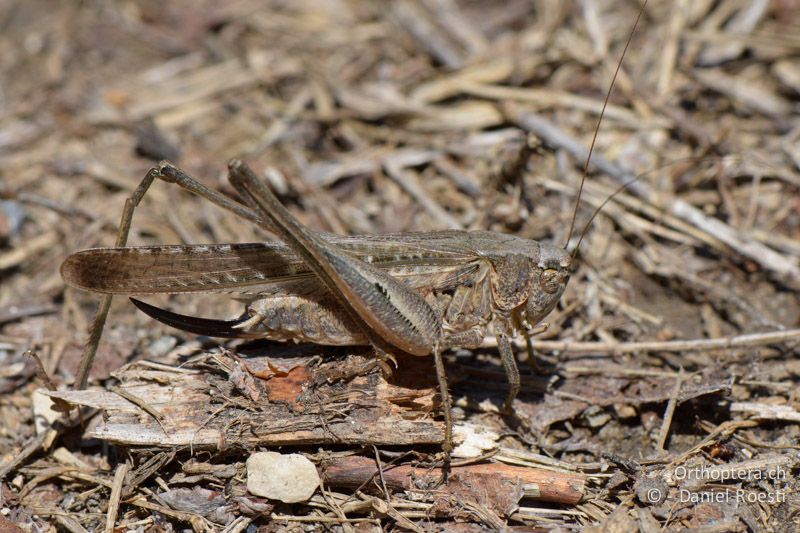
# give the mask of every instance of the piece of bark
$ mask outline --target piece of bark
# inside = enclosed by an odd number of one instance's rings
[[[438,489],[448,491],[451,495],[464,497],[468,491],[471,497],[498,503],[502,497],[501,493],[511,491],[517,494],[513,506],[523,494],[531,499],[574,505],[580,501],[584,493],[586,478],[581,474],[536,468],[529,468],[496,463],[485,463],[452,467],[448,484]],[[327,464],[324,470],[324,477],[327,487],[358,488],[373,480],[377,483],[381,483],[374,460],[358,456],[340,457]],[[382,480],[389,490],[419,490],[434,487],[441,478],[442,472],[440,468],[417,467],[405,464],[384,466]],[[505,514],[510,511],[509,506],[503,505],[504,509],[495,509]]]
[[[333,358],[317,364],[319,357],[291,358],[291,365],[281,365],[281,358],[241,358],[223,354],[214,356],[228,369],[227,374],[210,371],[192,371],[185,368],[155,369],[134,362],[115,374],[127,399],[113,392],[96,390],[44,392],[69,403],[104,410],[104,418],[93,432],[96,438],[127,445],[212,448],[316,444],[367,444],[390,445],[440,444],[444,435],[443,423],[433,419],[438,415],[432,358],[409,357],[401,359],[390,383],[384,378],[374,357],[353,355],[343,358]],[[238,363],[246,366],[260,392],[255,394],[251,380],[248,390],[239,390],[242,382],[239,370],[233,373]]]

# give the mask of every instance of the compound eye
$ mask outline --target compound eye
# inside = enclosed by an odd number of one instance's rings
[[[560,282],[559,278],[558,271],[554,269],[547,269],[542,272],[541,277],[541,286],[544,291],[550,294],[556,293],[560,288]]]

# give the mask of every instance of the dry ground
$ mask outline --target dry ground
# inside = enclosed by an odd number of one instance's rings
[[[480,351],[449,353],[448,365],[458,425],[488,430],[488,486],[456,491],[385,490],[371,481],[358,490],[331,483],[309,503],[286,505],[254,497],[244,490],[244,462],[251,449],[267,447],[256,431],[237,429],[235,441],[195,448],[188,443],[119,445],[113,406],[68,396],[97,296],[65,288],[57,268],[69,252],[112,244],[124,200],[155,161],[168,158],[210,186],[231,193],[223,177],[227,159],[241,157],[267,178],[291,211],[313,228],[345,234],[442,229],[486,229],[564,244],[583,162],[613,70],[638,11],[638,2],[401,0],[124,2],[12,0],[0,3],[0,286],[0,531],[101,530],[111,515],[119,530],[271,531],[288,529],[373,530],[502,527],[610,531],[795,531],[798,527],[798,339],[800,271],[800,8],[792,0],[651,1],[633,40],[600,131],[578,227],[619,184],[639,172],[649,172],[597,216],[581,247],[581,265],[544,333],[535,338],[536,362],[510,419],[496,413],[506,386],[492,337]],[[228,344],[157,325],[120,297],[114,303],[92,376],[95,394],[166,383],[190,375],[208,393],[206,409],[237,409],[236,422],[260,416],[258,373],[236,367],[241,344]],[[157,182],[135,216],[130,244],[264,241],[266,234],[173,187]],[[413,462],[404,452],[436,452],[398,429],[395,446],[306,439],[306,445],[281,448],[309,454],[321,468],[352,453],[383,462]],[[576,479],[580,502],[549,500],[513,478],[513,491],[491,486],[504,464]],[[95,407],[47,428],[45,397],[33,394],[47,383],[26,349],[35,349],[50,380],[71,402]],[[232,318],[241,310],[236,301],[209,295],[149,299],[189,315]],[[429,424],[440,435],[432,394],[419,393],[414,424]],[[372,368],[349,385],[374,386],[382,373]],[[347,355],[314,349],[327,365]],[[256,345],[249,350],[276,356],[281,347]],[[140,413],[132,420],[153,429],[153,418]],[[410,377],[429,375],[426,361]]]

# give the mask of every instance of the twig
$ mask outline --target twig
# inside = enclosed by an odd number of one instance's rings
[[[208,532],[213,531],[206,519],[198,515],[192,513],[174,510],[167,507],[150,502],[142,496],[138,496],[130,500],[125,503],[160,513],[168,517],[191,524],[194,531]]]
[[[510,481],[521,480],[526,487],[526,495],[529,487],[536,500],[575,505],[583,496],[586,478],[580,474],[528,467],[524,468],[498,463],[485,463],[483,464],[451,467],[451,476],[470,475],[494,476],[498,479]],[[325,480],[330,486],[355,487],[362,485],[365,479],[370,481],[376,474],[374,460],[363,457],[352,456],[335,459],[325,470]],[[417,468],[407,464],[386,468],[383,473],[387,487],[396,490],[405,490],[416,489],[427,484],[433,485],[441,478],[441,468]]]
[[[461,12],[461,7],[453,0],[423,0],[423,4],[429,9],[436,18],[437,22],[445,29],[454,40],[456,40],[471,53],[476,54],[485,50],[489,44],[479,28],[474,26],[472,20]]]
[[[673,4],[672,11],[667,29],[664,46],[662,48],[660,67],[658,70],[658,78],[657,87],[658,95],[662,97],[669,94],[679,48],[680,37],[686,23],[686,14],[688,7],[688,0],[679,0]]]
[[[27,356],[34,360],[35,364],[36,372],[37,376],[43,381],[45,386],[51,391],[57,390],[57,388],[48,375],[38,354],[38,353],[33,350],[26,350],[23,355],[23,357]]]
[[[331,523],[335,524],[354,523],[368,523],[376,525],[380,524],[379,520],[371,518],[348,518],[342,519],[337,517],[323,516],[298,516],[278,514],[273,513],[269,518],[273,521],[280,521],[308,523]]]
[[[28,444],[17,454],[12,457],[9,462],[2,466],[0,466],[0,482],[10,473],[22,464],[32,455],[41,448],[44,442],[51,438],[50,431],[45,431],[29,440]]]
[[[639,181],[628,184],[627,188],[640,197],[664,209],[679,218],[703,230],[739,253],[760,265],[763,269],[775,273],[781,281],[797,288],[800,278],[800,266],[793,260],[764,245],[755,239],[739,231],[718,219],[710,217],[697,208],[680,199],[672,198],[666,204],[660,196],[644,182]],[[567,134],[555,125],[533,112],[525,112],[518,105],[506,104],[503,111],[525,130],[534,133],[546,141],[549,145],[566,150],[576,159],[580,161],[586,159],[588,149],[577,139]],[[631,170],[608,160],[600,154],[595,153],[592,162],[594,166],[612,177],[621,184],[627,184],[635,177],[635,173]]]
[[[800,422],[800,412],[789,405],[774,405],[765,403],[753,402],[733,402],[730,407],[731,412],[742,412],[752,415],[754,419],[771,420],[781,420],[795,422]]]
[[[752,420],[729,420],[716,427],[704,438],[690,449],[684,452],[670,461],[669,465],[677,465],[685,462],[688,458],[706,447],[711,443],[725,438],[736,433],[739,429],[746,428],[751,428],[757,426],[759,422]]]
[[[0,312],[0,324],[32,316],[55,313],[58,309],[57,307],[51,304],[30,304],[28,305],[10,305]]]
[[[680,390],[685,378],[683,368],[681,368],[676,378],[675,385],[665,410],[664,418],[660,432],[657,448],[658,452],[664,450],[664,448],[674,414],[675,409],[680,395]]]
[[[385,496],[387,504],[390,504],[391,499],[390,494],[386,485],[383,473],[383,468],[379,452],[376,446],[372,446],[375,456],[376,464],[379,476],[381,482],[381,486]]]
[[[126,476],[130,468],[130,464],[126,461],[118,466],[115,473],[112,489],[109,499],[107,516],[106,518],[105,533],[113,533],[119,509],[120,500]]]
[[[424,533],[424,530],[420,528],[386,501],[384,501],[376,497],[370,497],[369,501],[376,512],[382,515],[388,516],[395,520],[399,527],[418,533]]]
[[[59,515],[57,514],[52,516],[58,524],[64,528],[72,533],[88,533],[88,531],[75,519],[71,516],[67,515]]]
[[[449,67],[454,68],[460,67],[463,62],[462,54],[430,20],[419,6],[411,2],[403,1],[394,3],[393,13],[400,25],[406,29],[414,38],[418,42],[427,49],[430,54]]]
[[[232,522],[225,527],[222,531],[222,533],[241,533],[247,529],[253,521],[253,517],[239,516]]]
[[[534,340],[530,341],[534,348],[542,351],[577,352],[589,354],[620,354],[638,352],[658,352],[704,351],[779,344],[794,341],[800,341],[800,329],[749,334],[713,339],[704,339],[669,341],[628,342],[616,344],[601,342],[540,341]]]
[[[55,230],[46,232],[21,242],[18,246],[6,252],[0,254],[0,271],[12,268],[28,260],[30,257],[37,256],[47,250],[51,249],[61,239]]]
[[[403,167],[395,161],[387,159],[383,164],[387,174],[391,177],[411,196],[436,219],[441,226],[451,229],[461,229],[462,225],[440,205],[432,199],[424,189],[416,175]]]

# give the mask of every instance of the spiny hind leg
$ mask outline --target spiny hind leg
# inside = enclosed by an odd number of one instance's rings
[[[167,162],[163,162],[156,168],[152,168],[142,180],[130,197],[126,200],[117,235],[116,246],[121,247],[126,245],[135,209],[147,192],[156,178],[171,183],[175,183],[184,188],[245,219],[257,222],[261,220],[253,211],[220,193],[209,188]],[[89,338],[84,348],[75,382],[75,388],[79,390],[84,389],[87,385],[90,371],[103,331],[110,307],[112,296],[107,294],[102,297],[97,311],[89,329]]]
[[[79,391],[86,387],[94,358],[96,354],[111,304],[112,295],[106,293],[102,298],[97,311],[89,329],[89,338],[84,348],[74,386]],[[126,246],[134,212],[156,177],[158,171],[152,168],[143,179],[130,197],[126,199],[116,239],[116,247]]]
[[[469,330],[446,334],[440,343],[434,346],[434,360],[442,407],[445,420],[445,433],[442,448],[444,459],[444,464],[441,482],[446,482],[450,470],[451,454],[453,446],[452,398],[449,392],[447,378],[442,353],[445,349],[454,347],[465,348],[478,348],[485,336],[485,327],[477,326]]]
[[[183,188],[246,220],[259,224],[264,224],[269,225],[267,221],[263,220],[255,211],[217,191],[209,188],[168,162],[161,162],[158,168],[151,170],[154,176],[168,183],[174,183]]]
[[[443,412],[445,420],[445,431],[442,449],[444,456],[444,464],[442,478],[442,482],[446,482],[450,469],[451,454],[453,447],[452,437],[453,433],[453,427],[451,409],[451,399],[448,388],[448,384],[443,360],[440,347],[437,342],[434,347],[433,353]]]

